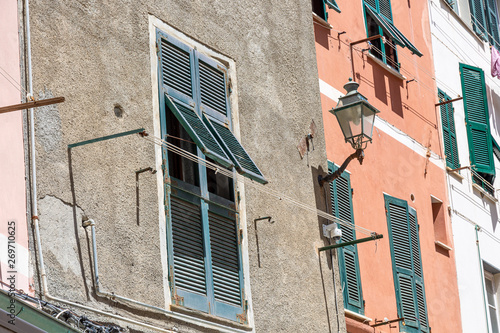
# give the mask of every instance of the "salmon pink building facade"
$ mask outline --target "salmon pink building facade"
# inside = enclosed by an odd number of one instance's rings
[[[435,105],[438,91],[433,75],[434,71],[427,1],[388,0],[324,1],[313,1],[314,26],[327,155],[331,172],[336,170],[354,150],[345,140],[332,109],[337,106],[338,99],[346,93],[342,86],[352,77],[359,85],[358,91],[379,111],[375,119],[371,145],[366,146],[363,164],[353,160],[341,176],[328,185],[331,195],[332,214],[354,225],[353,229],[342,225],[342,242],[365,238],[369,231],[384,235],[382,239],[342,247],[338,252],[347,332],[461,332],[460,311],[455,263],[455,253],[450,224],[443,143],[438,110]]]

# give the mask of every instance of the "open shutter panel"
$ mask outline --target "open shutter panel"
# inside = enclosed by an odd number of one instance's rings
[[[342,281],[345,307],[350,310],[362,314],[364,313],[358,256],[356,244],[339,248],[339,267]],[[348,173],[344,172],[340,177],[330,183],[330,189],[332,204],[332,209],[335,216],[343,220],[354,224],[352,205],[352,196],[350,182],[350,177]],[[343,226],[340,226],[342,233],[342,242],[348,242],[356,239],[354,229]],[[329,162],[329,172],[332,173],[337,169],[333,163]]]
[[[337,4],[335,0],[325,0],[325,2],[328,6],[330,8],[335,10],[340,13],[341,11]]]
[[[495,0],[486,0],[487,2],[487,11],[486,16],[487,14],[488,23],[489,41],[492,46],[494,46],[498,47],[500,42],[499,29],[499,25],[498,27],[499,22],[498,18],[496,2]]]
[[[185,45],[170,37],[160,37],[159,39],[161,72],[163,88],[171,96],[188,103],[193,100],[193,54],[192,49]]]
[[[459,168],[459,163],[455,129],[453,108],[451,103],[440,105],[441,118],[442,122],[444,144],[447,166],[452,169]],[[438,94],[439,102],[449,101],[451,98],[441,90],[438,90]]]
[[[489,116],[487,106],[486,94],[484,82],[484,74],[481,69],[463,64],[460,64],[460,70],[462,78],[462,86],[464,98],[464,105],[466,116],[467,131],[468,137],[471,165],[475,165],[475,171],[491,174],[495,174],[494,163],[492,153],[492,145],[489,126]]]
[[[399,316],[405,318],[405,325],[411,327],[418,328],[418,318],[413,276],[413,268],[410,229],[408,223],[408,206],[405,201],[389,197],[386,197],[386,207],[388,214],[388,218],[390,229],[391,246],[393,251],[393,264],[395,267],[395,271],[396,296],[398,300],[399,310]]]
[[[418,322],[419,320],[420,327],[423,332],[428,332],[428,321],[424,285],[424,280],[421,259],[419,236],[419,228],[415,209],[409,207],[409,217],[411,240],[412,255],[414,270],[415,290],[415,294],[417,302]]]
[[[239,142],[229,128],[224,125],[212,120],[205,114],[204,117],[204,121],[207,126],[212,132],[226,152],[231,158],[234,163],[235,167],[239,173],[262,184],[266,184],[267,182],[259,169]]]
[[[484,15],[485,11],[484,9],[483,0],[469,0],[470,7],[471,13],[471,20],[474,30],[479,36],[485,40],[487,40],[486,33],[486,20]]]
[[[166,105],[172,112],[184,128],[189,134],[191,138],[202,151],[207,156],[211,158],[227,168],[232,168],[233,164],[227,155],[214,137],[195,111],[193,107],[190,106],[172,99],[168,96],[165,96]]]
[[[377,9],[377,0],[364,0],[364,3],[370,6],[376,11]]]
[[[174,275],[175,293],[179,296],[184,298],[184,305],[202,311],[208,312],[207,288],[206,275],[206,267],[203,236],[203,229],[201,219],[201,211],[199,199],[193,197],[182,191],[178,191],[177,195],[170,194],[170,208],[172,231],[173,255]]]
[[[218,112],[224,116],[227,116],[227,110],[226,77],[225,73],[226,69],[213,60],[198,53],[199,76],[199,80],[201,100],[201,111],[207,111],[206,108],[212,111]]]

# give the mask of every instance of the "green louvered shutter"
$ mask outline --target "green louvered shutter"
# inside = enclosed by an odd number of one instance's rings
[[[405,318],[403,326],[399,326],[401,331],[410,332],[429,332],[426,302],[420,249],[419,234],[419,227],[417,221],[416,211],[408,205],[406,201],[384,195],[389,229],[389,235],[391,247],[391,255],[393,262],[393,269],[398,307],[398,316]]]
[[[427,312],[423,275],[421,260],[421,255],[419,237],[419,227],[417,221],[416,210],[409,206],[409,217],[410,233],[414,275],[415,285],[415,294],[417,302],[418,321],[419,321],[421,332],[429,332]]]
[[[173,301],[176,302],[175,295],[182,298],[182,305],[205,312],[209,312],[209,305],[207,296],[206,261],[201,208],[201,204],[199,199],[184,192],[179,190],[173,190],[170,196],[170,206],[171,228],[172,241],[170,254],[173,258],[174,290]]]
[[[370,6],[376,11],[377,11],[377,7],[378,7],[377,5],[378,1],[376,0],[364,0],[364,3]]]
[[[454,120],[454,115],[452,103],[440,105],[441,118],[442,122],[444,144],[447,166],[452,169],[455,169],[460,167],[458,155],[457,143],[455,127]],[[448,95],[439,89],[438,90],[438,98],[440,102],[450,101],[451,99]]]
[[[325,4],[327,4],[329,8],[333,9],[340,13],[341,11],[337,4],[335,0],[324,0]]]
[[[228,116],[227,107],[228,100],[226,92],[226,69],[212,59],[209,58],[201,54],[197,54],[199,73],[199,85],[201,108],[201,112],[208,112],[211,110],[219,113],[224,116]]]
[[[231,168],[233,164],[213,135],[197,114],[192,106],[173,100],[169,97],[165,96],[166,107],[173,113],[180,123],[189,134],[191,138],[202,151],[206,155],[220,163],[222,165]]]
[[[498,27],[499,21],[497,11],[496,0],[486,0],[487,9],[486,11],[486,15],[488,22],[489,41],[491,45],[498,47],[500,42],[499,29],[499,25]]]
[[[226,152],[232,159],[238,172],[249,178],[261,183],[266,184],[267,182],[261,172],[231,131],[227,126],[209,118],[205,114],[204,119],[205,123],[212,132]]]
[[[193,59],[193,50],[184,44],[169,36],[159,34],[157,41],[159,48],[159,59],[161,80],[163,92],[168,94],[168,95],[184,102],[189,103],[193,101],[194,74]]]
[[[471,15],[471,20],[473,27],[474,31],[485,40],[487,40],[486,32],[486,28],[487,22],[485,16],[485,9],[483,4],[483,0],[469,0]]]
[[[213,278],[213,289],[215,302],[214,306],[216,315],[232,320],[236,320],[236,315],[242,313],[242,271],[239,244],[237,222],[235,215],[229,211],[218,206],[210,205],[208,214],[210,237],[211,266]]]
[[[389,20],[392,21],[392,16],[391,9],[390,0],[378,0],[379,4],[379,13]]]
[[[489,123],[489,118],[484,77],[484,73],[481,69],[460,63],[460,70],[462,82],[463,99],[464,103],[471,166],[474,165],[476,171],[489,174],[495,174]]]
[[[356,244],[339,248],[339,269],[341,278],[345,308],[364,315],[364,310],[358,257]],[[350,175],[345,171],[339,178],[330,183],[330,191],[332,203],[332,209],[335,216],[343,220],[354,224],[352,205],[352,193],[350,183]],[[355,232],[352,228],[348,228],[344,226],[340,226],[342,233],[341,242],[348,242],[356,239]],[[329,172],[334,172],[337,168],[329,161]]]

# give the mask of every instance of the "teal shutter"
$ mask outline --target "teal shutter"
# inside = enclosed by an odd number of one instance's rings
[[[238,172],[249,178],[261,183],[266,184],[267,182],[261,172],[231,131],[226,125],[210,119],[205,114],[204,119],[205,123],[212,132],[226,152],[231,158]]]
[[[471,19],[474,31],[482,38],[487,41],[486,30],[486,26],[485,9],[483,4],[483,0],[469,0],[470,9],[471,13]]]
[[[440,105],[441,119],[442,121],[443,137],[447,166],[452,169],[460,168],[458,153],[456,134],[454,120],[454,112],[452,103]],[[450,101],[452,99],[446,94],[442,90],[438,89],[438,98],[440,102]]]
[[[340,13],[341,11],[337,4],[335,0],[324,0],[325,4],[328,5],[329,8],[333,9],[338,12]]]
[[[228,100],[226,92],[226,69],[213,60],[201,54],[197,54],[199,73],[199,85],[201,108],[201,112],[209,112],[208,109],[222,114],[224,116],[228,116],[227,109],[228,111]]]
[[[415,210],[408,206],[407,202],[384,194],[388,224],[395,287],[398,306],[398,316],[405,318],[403,326],[400,326],[400,330],[407,332],[429,332],[422,266],[421,259],[417,219]]]
[[[373,10],[377,11],[378,6],[377,5],[378,1],[376,0],[364,0],[364,3],[370,6]]]
[[[355,244],[339,248],[339,271],[340,271],[344,302],[344,307],[360,314],[364,314],[364,310],[361,283],[357,247]],[[339,178],[330,183],[330,194],[333,214],[337,217],[343,220],[354,224],[352,205],[352,193],[350,183],[350,175],[345,171]],[[342,242],[348,242],[356,239],[355,232],[352,228],[347,228],[344,226],[340,226],[342,233]],[[332,162],[328,162],[330,174],[337,169]]]
[[[180,123],[189,134],[191,138],[205,155],[213,159],[226,167],[230,168],[234,165],[230,160],[213,135],[200,118],[192,106],[170,99],[167,95],[165,98],[166,106],[173,113]]]
[[[475,165],[475,171],[494,175],[495,173],[489,124],[489,118],[484,77],[484,73],[481,69],[460,63],[460,70],[462,82],[463,97],[465,113],[471,165]]]
[[[488,22],[488,30],[489,34],[488,38],[491,45],[498,47],[500,42],[499,29],[499,21],[497,11],[496,0],[486,0],[486,5],[487,9],[485,14],[487,18]]]
[[[202,203],[200,199],[185,192],[180,190],[174,190],[170,196],[171,238],[172,239],[169,250],[170,262],[173,263],[170,274],[173,274],[174,290],[174,302],[178,302],[187,307],[205,312],[209,312],[209,302],[207,294],[207,266],[202,215]],[[176,296],[181,299],[175,299]]]
[[[379,4],[379,13],[389,20],[392,21],[392,14],[391,9],[390,0],[378,0]]]

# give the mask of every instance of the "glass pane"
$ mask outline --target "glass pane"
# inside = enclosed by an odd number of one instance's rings
[[[369,37],[374,36],[378,34],[382,34],[381,30],[375,21],[370,15],[366,15],[367,24],[368,36]],[[370,49],[370,53],[381,60],[383,60],[381,44],[381,40],[379,39],[375,39],[377,40],[372,40],[371,43],[373,46],[371,50]]]
[[[234,193],[233,180],[230,178],[220,173],[216,173],[215,170],[209,169],[211,168],[206,168],[207,176],[207,183],[209,192],[226,199],[234,202]],[[215,162],[207,158],[208,161],[215,163]]]
[[[372,110],[365,106],[363,109],[363,131],[364,135],[370,138],[372,137],[373,131],[373,125],[375,118],[375,114]]]
[[[495,307],[495,297],[493,289],[493,282],[487,278],[485,278],[485,282],[487,294],[488,302],[489,305]]]
[[[497,316],[496,309],[492,307],[489,307],[490,318],[491,320],[492,333],[499,333],[498,324],[498,320]]]
[[[169,150],[168,153],[168,163],[169,175],[192,185],[199,186],[199,179],[198,164]],[[167,142],[168,142],[197,156],[197,147],[188,134],[171,111],[167,107]]]

